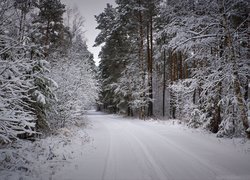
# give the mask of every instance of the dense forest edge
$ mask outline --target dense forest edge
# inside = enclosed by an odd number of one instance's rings
[[[93,59],[93,55],[89,52],[84,35],[84,19],[76,8],[67,7],[58,0],[1,0],[0,3],[0,145],[8,144],[20,139],[26,139],[34,141],[37,138],[46,136],[52,134],[58,129],[76,123],[81,119],[85,109],[89,109],[95,103],[98,90],[96,76],[97,69]]]
[[[116,6],[108,4],[102,13],[96,16],[98,24],[97,28],[101,31],[96,39],[96,46],[103,45],[100,55],[101,60],[99,67],[100,92],[99,94],[98,109],[106,112],[123,114],[141,119],[154,118],[178,119],[195,128],[199,127],[204,128],[220,137],[250,137],[249,118],[250,107],[249,94],[250,65],[249,54],[249,11],[249,1],[243,0],[144,0],[116,0]]]

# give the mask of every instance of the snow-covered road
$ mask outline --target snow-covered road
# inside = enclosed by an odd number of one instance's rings
[[[118,116],[102,114],[93,111],[88,113],[88,118],[92,125],[87,131],[90,136],[93,140],[90,144],[86,144],[83,149],[78,149],[82,154],[70,165],[65,167],[58,173],[53,176],[53,179],[76,180],[250,180],[250,154],[249,149],[242,145],[242,148],[238,143],[234,144],[232,140],[224,140],[216,138],[211,135],[177,125],[173,125],[170,123],[151,122],[132,119],[126,119]]]

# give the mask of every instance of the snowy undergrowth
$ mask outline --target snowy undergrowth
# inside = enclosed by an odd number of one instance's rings
[[[82,152],[78,149],[81,149],[85,143],[89,142],[89,138],[87,134],[82,130],[83,124],[71,126],[67,128],[62,128],[56,131],[54,135],[47,137],[43,139],[39,139],[33,142],[23,140],[19,140],[6,147],[0,147],[0,179],[7,180],[31,180],[35,179],[44,180],[52,179],[53,175],[62,168],[67,165],[73,161],[78,157],[82,155]]]
[[[176,128],[178,131],[188,133],[192,136],[192,134],[200,135],[200,137],[201,141],[205,139],[202,138],[207,138],[211,140],[212,141],[217,141],[221,144],[230,148],[234,147],[237,151],[245,153],[250,154],[250,140],[245,137],[230,137],[232,138],[224,137],[218,137],[217,134],[215,134],[209,131],[204,127],[201,127],[195,128],[191,126],[190,126],[189,122],[177,119],[169,119],[165,120],[159,119],[150,119],[149,118],[148,123],[156,125],[169,127]]]

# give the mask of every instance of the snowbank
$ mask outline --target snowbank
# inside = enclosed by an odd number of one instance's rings
[[[65,128],[59,129],[55,135],[48,137],[44,139],[40,139],[33,142],[29,141],[21,140],[12,144],[7,147],[2,147],[0,150],[0,179],[9,180],[18,180],[20,179],[31,180],[37,179],[41,180],[45,180],[52,179],[52,176],[63,167],[68,165],[72,161],[76,158],[82,155],[81,151],[78,149],[81,149],[83,145],[89,141],[88,135],[79,127],[74,126],[70,128]]]

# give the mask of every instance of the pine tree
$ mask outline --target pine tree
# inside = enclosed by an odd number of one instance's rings
[[[112,5],[107,4],[107,6],[104,11],[104,12],[95,17],[98,23],[97,29],[101,29],[101,33],[97,36],[96,41],[96,45],[99,45],[105,42],[105,44],[102,48],[100,55],[101,59],[99,67],[100,71],[100,77],[103,82],[101,86],[100,102],[104,107],[105,109],[109,109],[109,111],[114,112],[118,111],[119,106],[119,102],[123,100],[117,98],[114,92],[114,88],[110,84],[116,83],[121,76],[121,73],[124,69],[127,63],[127,58],[126,58],[128,50],[127,48],[129,45],[127,41],[126,33],[121,25],[117,23],[117,18],[118,18],[116,9],[111,6]]]
[[[247,2],[237,1],[223,1],[219,2],[215,1],[210,2],[202,1],[185,1],[175,4],[168,0],[161,15],[168,20],[162,33],[162,36],[168,36],[169,40],[166,45],[171,52],[170,56],[170,78],[173,83],[172,90],[175,97],[174,102],[177,106],[177,111],[180,119],[186,113],[191,115],[187,112],[191,111],[192,123],[199,125],[203,125],[219,136],[231,136],[233,135],[238,136],[244,130],[248,130],[246,111],[243,95],[239,87],[245,87],[241,83],[246,83],[244,76],[238,77],[237,73],[246,74],[245,68],[241,68],[243,64],[247,65],[245,58],[245,48],[243,44],[239,44],[237,40],[241,38],[244,43],[246,35],[243,29],[245,29],[247,16],[245,7]],[[191,71],[190,75],[193,79],[181,81],[183,75],[183,60],[187,62]],[[193,96],[187,94],[186,91],[193,92]],[[182,106],[189,103],[189,107]],[[226,83],[228,88],[224,88]],[[234,22],[237,18],[237,24]],[[182,97],[184,93],[186,98]],[[235,97],[238,102],[234,101]],[[227,77],[235,77],[232,79]],[[237,120],[241,118],[241,122]],[[187,65],[184,65],[185,70]],[[182,88],[177,87],[182,85]],[[183,91],[186,87],[188,89]],[[184,56],[187,60],[183,59]]]
[[[34,21],[35,25],[39,28],[39,31],[40,35],[38,36],[38,40],[44,48],[44,56],[48,56],[57,49],[61,46],[62,42],[65,38],[64,39],[65,32],[65,28],[63,24],[63,14],[65,11],[65,5],[60,2],[60,0],[42,0],[37,4],[38,10],[39,8],[39,13],[37,17]],[[33,38],[36,39],[36,37]]]

